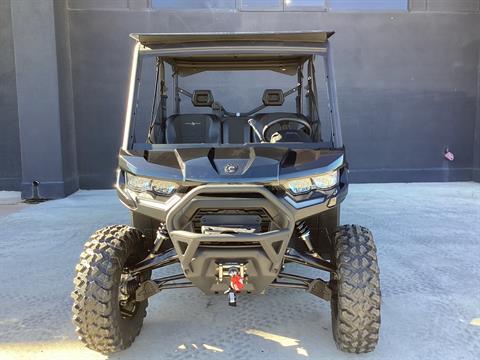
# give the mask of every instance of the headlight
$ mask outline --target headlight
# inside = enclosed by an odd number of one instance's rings
[[[305,178],[303,179],[293,180],[287,183],[288,188],[292,193],[296,195],[303,194],[310,192],[312,189],[313,184],[310,178]]]
[[[338,181],[338,172],[339,171],[335,170],[312,178],[314,184],[317,189],[329,189],[337,185]]]
[[[137,176],[127,173],[126,178],[127,187],[132,190],[136,192],[146,192],[150,191],[155,193],[161,195],[167,196],[172,194],[178,187],[178,185],[172,182],[161,180],[157,180],[139,176]]]
[[[137,176],[127,173],[126,176],[126,181],[128,188],[129,188],[134,191],[139,192],[143,192],[147,191],[152,190],[151,186],[152,180],[148,178]]]
[[[311,177],[292,180],[287,182],[284,187],[289,190],[292,194],[297,195],[305,194],[315,190],[326,190],[332,188],[338,184],[339,179],[339,175],[338,170],[334,170],[320,175]]]
[[[171,195],[178,187],[178,185],[174,183],[166,181],[160,180],[152,180],[152,191],[160,195]]]

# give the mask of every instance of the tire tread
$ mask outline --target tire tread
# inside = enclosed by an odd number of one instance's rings
[[[122,331],[120,324],[121,314],[114,306],[116,298],[119,274],[128,257],[139,249],[139,242],[143,242],[143,235],[137,230],[128,226],[120,225],[112,225],[96,231],[85,244],[79,262],[76,267],[76,275],[73,281],[74,289],[71,295],[73,299],[72,311],[74,324],[79,338],[88,348],[106,354],[123,350],[129,347],[140,332],[146,313],[145,309],[146,305],[140,308],[141,312],[129,321],[130,331]]]
[[[346,225],[340,227],[335,235],[334,246],[334,253],[337,270],[337,278],[335,282],[335,299],[336,305],[332,304],[332,313],[334,305],[337,309],[336,316],[332,314],[334,338],[340,350],[350,353],[365,353],[373,351],[378,343],[381,318],[380,314],[381,298],[378,263],[375,243],[371,232],[367,229],[358,225]]]

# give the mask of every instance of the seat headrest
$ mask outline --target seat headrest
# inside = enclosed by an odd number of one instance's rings
[[[194,90],[192,96],[192,104],[197,107],[209,107],[213,104],[214,100],[211,90]]]
[[[263,94],[262,100],[264,105],[269,106],[279,106],[283,105],[284,99],[284,95],[282,89],[266,89]]]

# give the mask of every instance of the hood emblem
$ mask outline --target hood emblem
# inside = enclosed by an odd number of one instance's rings
[[[225,173],[230,175],[236,173],[238,169],[238,165],[232,164],[227,164],[224,168]]]
[[[193,122],[186,122],[183,124],[188,125],[194,126],[199,125],[200,125],[200,122],[196,122],[192,121]]]

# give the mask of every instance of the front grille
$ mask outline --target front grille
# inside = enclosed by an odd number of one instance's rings
[[[272,220],[268,214],[264,209],[198,209],[194,215],[191,220],[191,222],[194,232],[201,233],[201,229],[204,224],[205,223],[201,221],[206,217],[213,217],[218,216],[219,218],[222,216],[249,216],[255,219],[255,224],[258,228],[260,232],[266,232],[270,230]],[[234,225],[232,224],[217,224],[220,225]]]
[[[260,246],[262,245],[257,242],[235,242],[237,243],[233,244],[230,242],[210,242],[206,241],[199,245],[200,248],[216,248],[220,247],[225,248],[247,248],[245,247],[252,248],[263,248]]]

